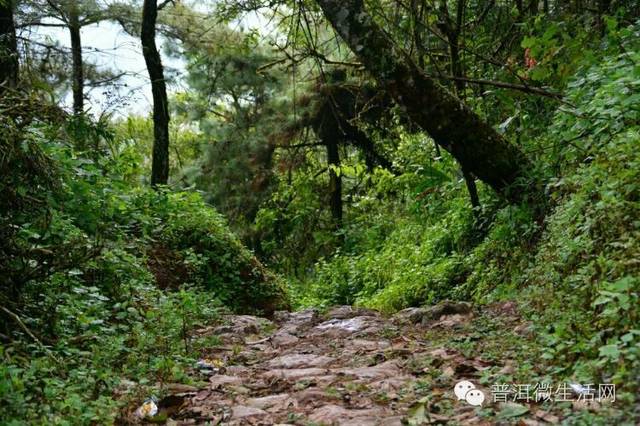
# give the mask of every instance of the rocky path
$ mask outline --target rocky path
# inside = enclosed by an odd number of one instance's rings
[[[403,311],[391,318],[386,318],[373,311],[345,306],[333,308],[324,313],[311,309],[293,313],[277,313],[273,321],[251,316],[227,316],[225,324],[206,328],[199,333],[219,336],[222,344],[208,350],[200,364],[200,374],[208,378],[208,385],[200,388],[185,387],[158,402],[166,424],[291,425],[341,425],[464,424],[495,424],[486,414],[494,404],[488,397],[483,405],[476,407],[455,397],[454,385],[462,380],[470,380],[488,396],[490,391],[480,384],[481,378],[491,371],[507,375],[514,361],[507,359],[510,351],[501,349],[478,356],[464,351],[465,342],[477,342],[487,330],[477,330],[493,318],[511,330],[527,332],[509,305],[500,306],[479,321],[467,304],[447,304],[428,309],[413,308]],[[530,406],[515,406],[516,414],[524,424],[554,423],[559,418]],[[456,348],[440,346],[437,336],[448,342],[458,340],[463,343]]]

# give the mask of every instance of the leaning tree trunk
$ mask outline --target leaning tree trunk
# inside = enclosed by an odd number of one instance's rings
[[[469,171],[511,201],[520,201],[525,194],[524,188],[514,186],[526,176],[532,165],[518,148],[511,144],[452,94],[424,73],[406,54],[402,53],[362,8],[362,0],[317,0],[320,6],[336,31],[363,63],[368,71],[372,73],[416,124],[423,128],[437,143],[452,154],[465,170]]]
[[[2,0],[0,3],[0,94],[4,87],[16,88],[18,79],[18,57],[16,35],[15,26],[13,16],[13,0]]]
[[[154,143],[153,147],[151,185],[155,186],[161,184],[167,184],[169,172],[169,120],[168,101],[162,63],[155,41],[155,29],[158,11],[156,0],[144,0],[142,17],[141,40],[144,57],[151,82],[153,102]]]
[[[84,86],[83,65],[81,35],[81,26],[79,20],[79,16],[77,8],[77,4],[74,3],[69,13],[69,21],[68,26],[70,34],[72,57],[72,81],[73,103],[73,111],[75,115],[79,115],[83,113],[84,109]]]

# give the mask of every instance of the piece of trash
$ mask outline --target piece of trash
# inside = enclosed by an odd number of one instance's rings
[[[224,361],[217,359],[211,359],[205,358],[197,361],[196,366],[202,373],[209,375],[224,373]]]
[[[155,397],[151,397],[144,401],[142,405],[135,412],[136,416],[142,419],[153,417],[158,413],[157,399]]]

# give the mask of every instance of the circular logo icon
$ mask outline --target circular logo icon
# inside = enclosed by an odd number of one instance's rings
[[[454,392],[458,399],[459,400],[465,400],[465,396],[467,392],[473,389],[475,389],[475,385],[472,382],[468,381],[461,381],[456,384],[454,388]]]
[[[454,392],[458,400],[464,400],[468,403],[473,406],[481,406],[485,399],[485,395],[481,390],[477,389],[473,383],[469,381],[459,381],[454,387]]]
[[[470,405],[475,406],[481,406],[485,399],[484,393],[478,389],[472,389],[467,392],[465,396],[465,399]]]

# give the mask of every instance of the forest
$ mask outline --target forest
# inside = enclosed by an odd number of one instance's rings
[[[640,419],[640,2],[627,0],[0,0],[0,425],[204,424],[243,425],[637,425]]]

